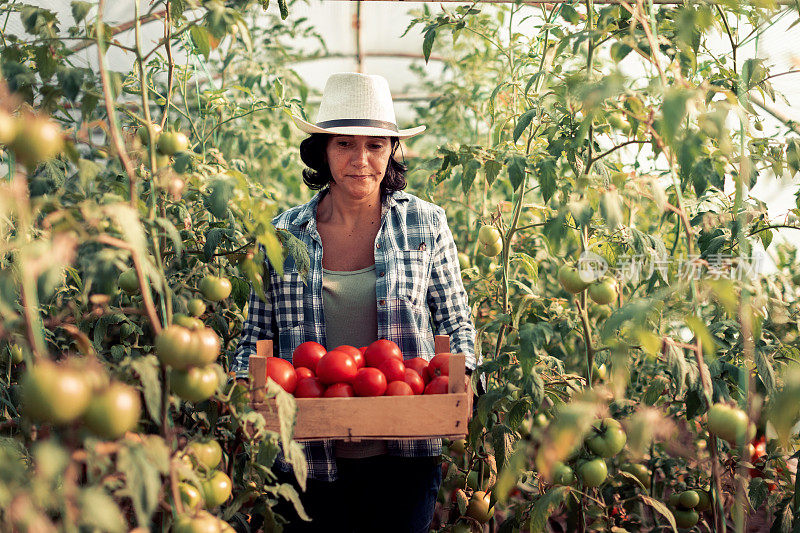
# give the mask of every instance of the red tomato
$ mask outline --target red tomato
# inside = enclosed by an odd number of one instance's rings
[[[296,386],[294,394],[296,398],[317,398],[322,397],[325,391],[325,386],[315,377],[306,377],[308,378],[299,379]]]
[[[449,361],[452,354],[450,353],[441,353],[434,356],[425,370],[428,375],[428,383],[434,378],[438,376],[445,376],[449,375]]]
[[[424,394],[444,394],[448,393],[449,380],[448,376],[439,376],[433,378],[428,384],[425,388]]]
[[[345,352],[352,356],[355,362],[356,362],[357,368],[361,368],[365,366],[365,360],[364,362],[363,352],[359,349],[352,346],[346,345],[341,345],[333,350]]]
[[[305,367],[310,369],[314,372],[316,372],[316,367],[320,359],[325,355],[326,351],[325,347],[318,343],[313,341],[308,341],[301,344],[293,351],[292,362],[295,368]]]
[[[331,384],[339,382],[350,383],[355,379],[358,369],[354,360],[348,353],[332,350],[324,355],[317,365],[316,373],[318,378],[325,384]]]
[[[422,377],[416,372],[410,368],[406,368],[404,372],[404,380],[411,388],[414,394],[417,395],[423,394],[425,387],[425,383]]]
[[[385,359],[377,368],[385,375],[387,382],[402,381],[405,375],[405,366],[402,361],[399,361],[395,359]]]
[[[405,359],[404,363],[406,367],[415,371],[422,377],[425,378],[425,369],[428,367],[429,363],[428,361],[420,357],[410,359],[406,360]]]
[[[353,388],[357,396],[382,396],[385,392],[387,388],[387,378],[379,369],[370,367],[359,369],[357,376],[353,382]]]
[[[367,348],[367,346],[363,346],[358,348],[362,355],[364,354]]]
[[[390,396],[415,395],[412,389],[405,381],[392,381],[387,387],[385,395]]]
[[[300,368],[296,368],[296,372],[298,380],[298,381],[305,378],[310,378],[315,377],[314,372],[310,369],[306,367],[298,367]]]
[[[393,358],[402,362],[403,360],[402,354],[398,346],[394,342],[384,339],[379,339],[370,344],[367,348],[364,354],[366,366],[378,368],[385,359]]]
[[[329,398],[332,397],[354,397],[355,393],[352,385],[348,383],[336,383],[330,386],[324,391],[323,397]]]
[[[288,392],[293,393],[297,383],[297,376],[295,370],[289,362],[279,357],[266,357],[266,377],[270,378]]]

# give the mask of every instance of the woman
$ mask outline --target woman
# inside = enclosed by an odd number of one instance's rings
[[[277,356],[289,359],[300,342],[315,341],[330,349],[340,345],[364,346],[381,337],[398,343],[405,357],[433,357],[433,334],[450,335],[452,352],[466,353],[468,371],[475,367],[473,328],[466,293],[462,284],[456,249],[443,209],[401,191],[405,186],[405,167],[392,158],[401,140],[421,133],[426,127],[398,130],[389,88],[385,78],[352,73],[332,74],[325,88],[316,124],[294,117],[297,127],[312,135],[301,143],[301,157],[308,167],[303,174],[306,185],[320,191],[311,201],[280,214],[272,221],[276,227],[288,230],[306,245],[311,263],[306,280],[289,258],[281,278],[272,270],[266,303],[251,290],[248,317],[232,367],[240,378],[246,376],[249,357],[258,339],[273,338]],[[427,531],[441,480],[439,439],[350,443],[320,440],[303,445],[308,463],[308,489],[301,499],[313,522],[295,520],[287,531]],[[278,511],[294,519],[294,512]]]

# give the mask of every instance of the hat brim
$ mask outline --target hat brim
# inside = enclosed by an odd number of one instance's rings
[[[296,126],[302,131],[309,133],[317,133],[343,135],[380,136],[397,137],[404,140],[422,133],[426,129],[426,125],[395,131],[388,129],[375,127],[351,126],[324,128],[319,127],[293,115],[291,116]]]

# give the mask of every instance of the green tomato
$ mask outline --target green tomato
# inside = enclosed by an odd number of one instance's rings
[[[624,447],[626,443],[626,434],[620,423],[612,418],[604,418],[606,419],[596,421],[593,425],[592,432],[587,439],[587,446],[592,452],[601,457],[608,458],[612,457],[619,453]]]
[[[588,293],[591,299],[595,302],[602,305],[608,304],[612,302],[616,299],[618,289],[616,280],[610,277],[606,277],[591,284],[588,288]]]
[[[18,160],[31,171],[40,163],[55,157],[63,151],[64,145],[62,133],[59,126],[47,116],[39,115],[28,115],[19,121],[16,133],[10,145]]]
[[[182,482],[178,484],[178,490],[184,507],[192,511],[202,508],[204,502],[203,497],[199,489],[192,485],[186,482]]]
[[[573,266],[567,265],[563,265],[558,272],[558,280],[564,289],[568,292],[575,294],[579,293],[585,289],[588,285],[580,276],[578,269]]]
[[[231,495],[232,489],[232,483],[230,478],[223,472],[218,470],[213,472],[210,476],[202,481],[202,491],[204,495],[205,503],[208,508],[213,508],[218,506],[225,502]]]
[[[199,402],[207,399],[212,396],[217,389],[219,384],[219,378],[213,364],[205,367],[191,367],[184,371],[173,369],[170,374],[170,387],[173,393],[174,393],[184,400],[192,402]]]
[[[173,155],[179,152],[186,151],[189,147],[189,141],[185,134],[181,132],[163,132],[159,137],[157,143],[157,148],[160,153],[166,155]]]
[[[553,484],[568,486],[573,484],[575,480],[574,470],[570,467],[561,462],[556,462],[553,469]]]
[[[469,269],[471,266],[470,256],[463,252],[458,252],[458,259],[461,270]]]
[[[676,524],[680,528],[690,528],[697,524],[699,520],[699,516],[697,512],[693,509],[685,510],[676,509],[672,511]]]
[[[198,463],[210,470],[215,468],[220,464],[222,457],[222,451],[221,447],[217,441],[212,439],[205,439],[191,442],[186,447],[186,451],[197,459]]]
[[[206,305],[200,298],[195,298],[190,300],[187,307],[190,314],[195,317],[198,317],[204,314],[206,310]]]
[[[85,424],[94,434],[106,439],[116,439],[135,428],[138,423],[141,413],[141,403],[139,392],[134,388],[123,383],[115,382],[100,394],[93,396],[83,416]]]
[[[133,267],[121,273],[118,278],[118,286],[129,295],[132,295],[138,293],[140,289],[136,271]]]
[[[202,321],[194,317],[190,317],[186,315],[179,313],[175,313],[173,316],[173,323],[177,325],[182,326],[191,330],[202,328],[204,325]]]
[[[682,493],[676,492],[672,492],[668,498],[668,502],[669,506],[673,508],[677,508],[680,504],[680,494]]]
[[[709,410],[707,415],[708,427],[710,432],[727,441],[733,445],[736,445],[746,439],[752,439],[755,433],[755,426],[749,422],[746,413],[740,409],[724,404],[715,404]]]
[[[149,145],[149,136],[147,128],[144,124],[137,129],[137,136],[141,142],[145,146]],[[161,125],[156,124],[152,125],[153,130],[153,134],[157,143],[157,141],[159,136],[162,131]]]
[[[499,230],[495,227],[491,225],[487,224],[481,227],[479,231],[478,238],[479,242],[484,245],[492,244],[499,240],[502,240],[501,234]]]
[[[625,464],[621,466],[621,470],[626,472],[634,476],[641,482],[644,487],[649,488],[651,479],[650,474],[646,466],[639,464]]]
[[[174,324],[163,329],[157,336],[155,340],[155,350],[158,357],[162,364],[176,369],[183,370],[196,363],[196,355],[191,352],[193,339],[191,331],[185,327]]]
[[[680,507],[687,509],[693,509],[699,504],[700,500],[699,496],[697,492],[693,490],[686,490],[680,494],[678,501]]]
[[[16,344],[9,345],[9,351],[11,356],[11,360],[12,364],[18,364],[24,361],[24,356],[23,351],[20,346]]]
[[[208,300],[214,302],[220,301],[226,298],[230,295],[232,288],[231,282],[227,278],[209,275],[207,275],[201,280],[199,288],[202,295]]]
[[[0,145],[10,144],[16,134],[18,124],[15,118],[4,110],[0,109]]]
[[[694,506],[694,509],[699,512],[708,511],[711,507],[711,500],[709,492],[705,490],[699,489],[695,489],[695,491],[698,495],[698,504]]]
[[[89,403],[91,392],[87,383],[82,374],[63,365],[57,365],[50,361],[40,361],[34,365],[26,372],[21,381],[21,404],[26,415],[35,421],[60,425],[67,424],[79,418],[85,411]]]
[[[176,520],[171,530],[172,533],[222,533],[223,529],[218,518],[207,512],[202,510],[197,512],[179,516]]]
[[[585,486],[591,488],[598,487],[606,480],[608,472],[607,467],[604,459],[598,457],[594,459],[584,462],[578,466],[578,474]]]
[[[482,491],[475,491],[469,501],[466,512],[466,516],[474,519],[483,524],[490,520],[494,513],[494,508],[490,506],[490,495]]]

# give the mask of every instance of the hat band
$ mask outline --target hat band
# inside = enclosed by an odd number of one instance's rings
[[[390,122],[370,119],[335,119],[316,123],[316,126],[322,128],[347,127],[369,127],[387,129],[398,133],[398,128],[395,124]]]

